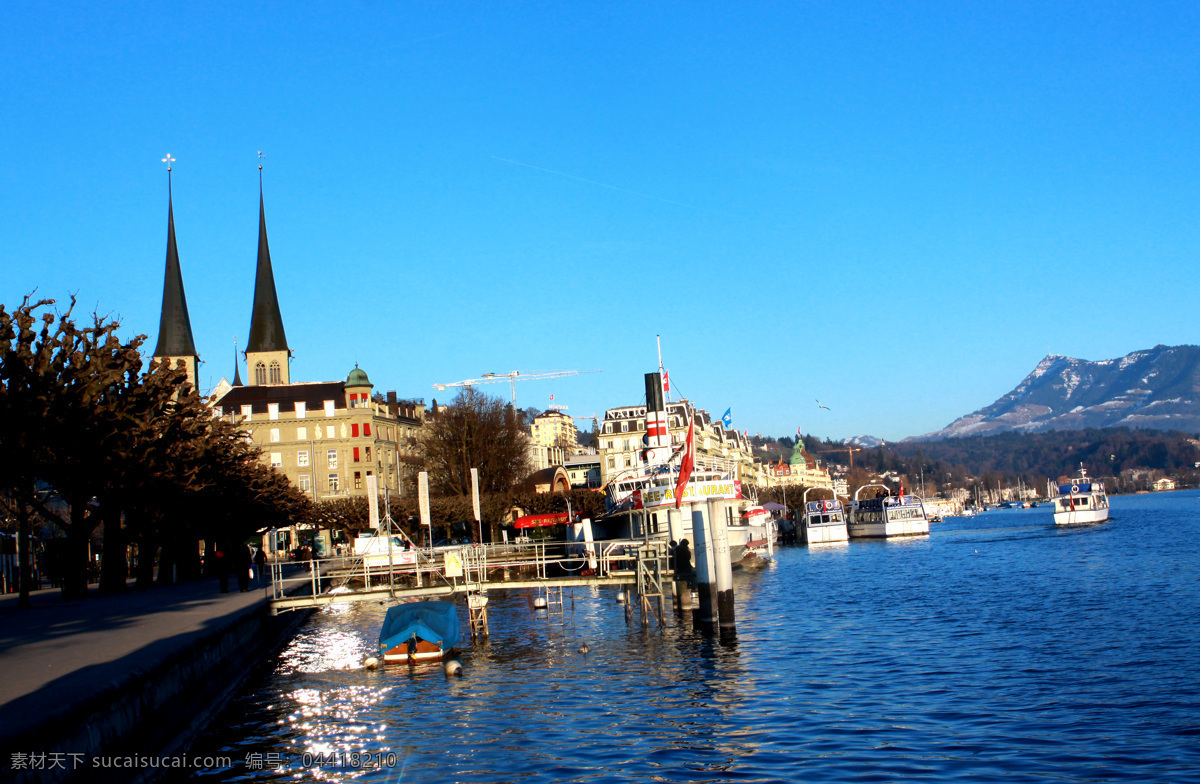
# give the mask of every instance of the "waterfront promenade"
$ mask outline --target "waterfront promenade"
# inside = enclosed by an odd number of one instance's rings
[[[207,707],[185,680],[217,656],[235,655],[244,644],[244,656],[231,668],[214,667],[222,675],[202,688],[212,709],[218,708],[223,693],[236,687],[260,657],[261,648],[246,641],[247,630],[263,627],[269,617],[266,591],[260,584],[241,594],[234,580],[229,593],[221,593],[216,578],[113,595],[92,594],[85,600],[64,601],[56,588],[34,592],[31,609],[18,609],[16,594],[0,597],[0,719],[0,767],[7,768],[12,753],[89,752],[128,741],[127,728],[149,719],[170,729],[148,738],[143,753],[162,753],[189,729],[159,719],[153,706],[160,694],[170,694],[191,712],[187,724],[203,719]],[[72,737],[91,737],[95,742],[93,749],[73,748]],[[112,729],[101,726],[119,712]],[[137,707],[120,709],[123,702]]]

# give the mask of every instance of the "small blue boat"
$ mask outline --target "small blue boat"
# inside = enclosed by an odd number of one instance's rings
[[[379,650],[384,662],[402,662],[415,663],[421,661],[439,660],[457,643],[459,632],[457,611],[454,602],[438,601],[422,601],[395,605],[388,610],[381,629],[379,640]]]

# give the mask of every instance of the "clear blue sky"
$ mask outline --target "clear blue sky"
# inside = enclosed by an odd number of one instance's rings
[[[234,335],[246,344],[258,230],[256,151],[264,150],[267,216],[274,268],[297,381],[343,378],[358,361],[381,391],[446,400],[431,384],[509,370],[600,369],[603,374],[518,385],[518,405],[546,406],[550,393],[580,416],[642,401],[642,373],[656,369],[655,334],[677,388],[718,416],[732,406],[735,426],[766,434],[875,435],[893,440],[939,428],[1011,390],[1047,352],[1100,360],[1158,344],[1198,343],[1200,222],[1200,3],[835,3],[460,4],[189,4],[0,4],[0,300],[10,306],[35,287],[46,297],[78,292],[81,309],[119,314],[128,332],[157,337],[166,233],[166,152],[175,156],[175,225],[204,387],[232,374]]]

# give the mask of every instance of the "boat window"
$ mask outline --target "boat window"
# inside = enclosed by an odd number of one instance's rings
[[[1078,499],[1077,504],[1080,506],[1087,506],[1089,501],[1089,499],[1085,497],[1086,498],[1082,498]]]

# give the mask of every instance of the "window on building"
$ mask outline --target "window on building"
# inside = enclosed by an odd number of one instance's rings
[[[297,440],[302,441],[307,440],[308,436],[306,427],[297,427]]]
[[[257,385],[265,385],[267,382],[267,375],[265,363],[257,362],[255,368],[255,381]]]
[[[625,467],[632,467],[632,455],[626,453],[625,458]]]
[[[363,423],[363,430],[364,436],[371,437],[371,427],[370,423]]]
[[[242,405],[240,408],[242,417],[245,419],[250,419],[252,415],[252,405]]]
[[[303,401],[298,401],[294,403],[295,409],[295,415],[297,419],[301,419],[305,418],[306,414],[306,403]]]
[[[278,420],[279,416],[279,403],[268,403],[268,418],[271,420]]]
[[[354,489],[358,490],[362,489],[362,479],[361,472],[355,470],[354,475]]]
[[[359,437],[359,423],[351,423],[351,436],[356,438]]]
[[[326,438],[335,438],[335,426],[330,425],[326,427]]]
[[[640,431],[645,429],[643,420],[638,420],[636,424],[636,429]]]
[[[339,491],[339,475],[335,473],[330,473],[328,476],[328,490],[334,492]]]
[[[273,360],[270,364],[269,370],[270,384],[282,384],[281,368],[279,362]]]
[[[310,476],[306,474],[303,474],[298,476],[298,487],[303,492],[309,492],[311,489],[311,485]]]
[[[611,433],[613,432],[612,425],[611,423],[606,423],[604,426],[604,432],[607,433]]]
[[[372,448],[368,445],[365,449],[365,459],[368,463],[372,461]]]
[[[332,400],[324,400],[324,412],[326,417],[331,417],[335,416],[335,402]]]
[[[621,424],[621,432],[628,432],[629,428],[629,423],[623,421]]]
[[[297,453],[297,465],[300,467],[307,467],[309,464],[309,452],[306,450],[302,450]]]
[[[280,428],[271,428],[269,437],[272,443],[276,443],[280,441]]]
[[[608,469],[613,470],[616,468],[615,456],[609,454],[607,461]]]
[[[282,468],[282,453],[278,452],[271,452],[270,455],[271,463],[272,467],[277,468]]]
[[[331,449],[327,451],[328,468],[338,468],[338,455],[336,449]]]
[[[353,447],[353,462],[360,462],[360,447]]]

